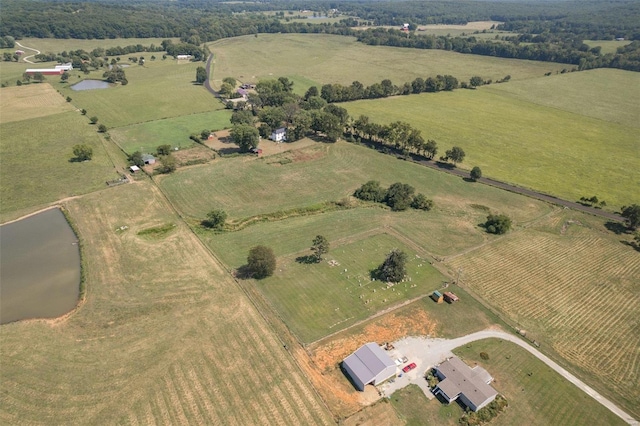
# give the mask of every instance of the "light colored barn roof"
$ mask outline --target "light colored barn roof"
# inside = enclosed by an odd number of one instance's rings
[[[395,366],[394,361],[375,343],[367,343],[361,347],[343,361],[360,380],[364,384],[371,382],[374,378],[388,367]]]
[[[464,394],[464,396],[476,406],[480,406],[488,399],[497,395],[497,391],[485,382],[491,377],[483,368],[476,368],[472,369],[465,363],[457,357],[453,357],[438,366],[437,369],[446,378],[438,384],[439,388],[452,398],[459,394]]]

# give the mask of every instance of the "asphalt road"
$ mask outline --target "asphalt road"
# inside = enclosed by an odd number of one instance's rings
[[[638,421],[569,372],[545,355],[517,336],[498,330],[484,330],[454,339],[405,338],[393,343],[396,348],[390,355],[395,356],[408,356],[409,362],[416,361],[419,367],[400,377],[393,382],[382,385],[382,393],[388,396],[394,391],[411,383],[416,384],[429,393],[423,373],[428,369],[443,361],[448,357],[453,356],[452,350],[478,340],[489,338],[497,338],[509,341],[521,347],[539,359],[551,368],[622,419],[630,425],[639,426]]]

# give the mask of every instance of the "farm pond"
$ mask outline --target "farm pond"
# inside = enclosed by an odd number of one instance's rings
[[[79,288],[81,276],[79,244],[76,235],[68,223],[61,210],[56,208],[45,211],[18,221],[0,226],[0,325],[19,320],[35,318],[52,318],[60,316],[72,310],[76,305],[79,295]]]
[[[106,89],[112,86],[107,82],[99,80],[93,80],[89,79],[87,80],[83,80],[71,86],[71,89],[75,91],[91,90],[100,89]]]

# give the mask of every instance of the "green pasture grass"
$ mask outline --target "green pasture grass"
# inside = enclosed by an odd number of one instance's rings
[[[463,412],[462,408],[456,403],[445,405],[436,400],[428,400],[421,388],[414,384],[412,384],[393,393],[389,399],[397,413],[398,417],[405,421],[407,426],[418,426],[428,424],[448,425],[453,426],[458,425],[458,419],[462,416]]]
[[[246,156],[226,159],[213,165],[190,168],[158,179],[158,183],[186,216],[201,221],[211,209],[225,209],[232,220],[312,205],[329,201],[337,201],[349,196],[364,183],[370,180],[378,180],[386,187],[396,182],[408,183],[435,201],[435,207],[452,213],[467,207],[480,216],[487,213],[470,208],[470,204],[482,204],[493,210],[508,209],[515,221],[528,221],[547,211],[548,207],[543,203],[483,185],[475,185],[456,177],[409,162],[403,161],[367,148],[344,142],[333,144],[318,143],[307,148],[276,155],[259,158]],[[287,164],[281,164],[283,159],[291,159]]]
[[[221,40],[208,44],[209,49],[215,56],[214,81],[231,75],[240,80],[254,81],[281,77],[302,76],[318,84],[339,83],[348,85],[357,80],[367,85],[387,79],[399,85],[419,77],[425,78],[439,74],[450,74],[462,81],[468,81],[471,76],[478,75],[486,79],[498,80],[509,74],[515,80],[540,77],[547,73],[561,70],[567,65],[461,54],[439,50],[426,50],[380,46],[369,46],[358,42],[352,37],[316,34],[260,34],[257,38],[252,35]],[[277,46],[279,60],[274,61],[272,53]]]
[[[106,152],[95,127],[88,124],[88,120],[74,111],[7,123],[0,125],[0,156],[2,164],[0,168],[0,186],[2,190],[2,201],[0,205],[0,214],[3,221],[14,218],[14,212],[30,209],[35,210],[40,206],[66,197],[78,195],[106,188],[106,181],[119,178]],[[72,149],[75,144],[88,144],[93,150],[93,159],[86,162],[69,162],[73,156]]]
[[[3,325],[0,378],[3,391],[0,395],[0,423],[56,424],[62,419],[69,424],[154,424],[167,422],[174,424],[332,424],[331,417],[281,342],[228,274],[223,271],[176,215],[148,180],[75,199],[65,204],[81,240],[86,281],[86,299],[77,310],[63,319],[48,321],[26,321]],[[154,241],[137,233],[167,223],[177,224],[173,232],[163,239]]]
[[[185,148],[193,146],[194,142],[188,137],[194,133],[200,134],[203,129],[214,130],[219,130],[230,126],[231,110],[217,110],[209,112],[199,113],[141,123],[110,130],[113,140],[129,154],[135,151],[148,152],[154,152],[159,145],[168,144],[174,147]]]
[[[615,40],[584,40],[582,41],[591,48],[597,47],[601,47],[601,53],[606,54],[610,53],[612,54],[616,53],[616,52],[619,47],[624,47],[632,42],[628,40],[619,41]]]
[[[607,202],[609,209],[616,209],[623,205],[639,202],[637,188],[639,181],[640,159],[638,148],[637,128],[626,126],[523,100],[492,86],[475,90],[458,90],[453,92],[404,96],[371,101],[359,101],[343,104],[351,116],[368,115],[373,122],[385,124],[399,120],[408,122],[421,131],[424,138],[436,140],[439,146],[438,157],[453,146],[460,146],[467,153],[464,162],[458,166],[466,170],[478,165],[485,176],[531,188],[573,201],[585,196],[595,195]]]
[[[88,110],[87,116],[98,116],[101,123],[111,128],[174,117],[223,109],[225,107],[217,99],[202,86],[194,83],[196,68],[205,64],[201,62],[180,63],[170,58],[163,60],[159,57],[154,61],[149,59],[152,54],[145,54],[147,60],[144,66],[133,64],[124,70],[129,83],[125,86],[119,85],[106,89],[79,91],[72,90],[70,86],[84,79],[102,79],[103,71],[92,71],[88,76],[79,71],[72,72],[68,83],[52,82],[65,96],[70,96],[76,108]]]
[[[640,368],[636,320],[640,314],[640,256],[629,243],[630,235],[620,235],[607,231],[613,225],[602,219],[571,211],[560,211],[520,232],[513,232],[479,250],[465,254],[445,262],[450,271],[462,269],[461,282],[489,303],[516,327],[527,331],[527,336],[538,341],[542,350],[576,373],[587,383],[637,417],[640,415]],[[551,298],[549,294],[562,294]]]
[[[481,90],[504,95],[509,95],[521,100],[570,112],[585,116],[621,124],[628,127],[640,128],[640,74],[635,72],[613,69],[596,69],[592,70],[555,75],[543,78],[485,86]]]
[[[22,77],[25,72],[27,68],[36,67],[38,66],[29,64],[16,62],[0,62],[0,83],[1,83],[7,86],[16,86],[17,80],[22,80]],[[2,93],[1,88],[0,93]]]
[[[2,89],[0,100],[0,124],[45,116],[75,110],[72,105],[65,100],[52,86],[46,83],[34,83],[21,86],[9,87]]]
[[[300,261],[294,256],[285,259],[279,258],[276,274],[255,284],[281,315],[286,323],[301,340],[308,343],[369,316],[380,310],[407,299],[428,293],[440,287],[444,277],[425,260],[416,257],[416,253],[394,237],[386,234],[379,234],[342,245],[334,245],[321,263],[307,264]],[[395,248],[403,251],[408,255],[407,274],[411,281],[399,283],[389,289],[386,284],[378,280],[372,281],[371,272],[381,264],[388,253]],[[338,266],[330,266],[328,260],[338,261]],[[302,252],[300,256],[309,255]]]
[[[509,406],[490,423],[497,425],[505,425],[522,424],[543,426],[557,424],[578,426],[595,422],[604,425],[623,425],[625,422],[573,384],[568,381],[525,350],[510,342],[497,339],[486,339],[455,349],[454,352],[472,366],[478,364],[487,370],[496,380],[491,385],[507,399]],[[436,405],[432,411],[441,410],[441,403],[434,399],[428,405]],[[489,360],[483,360],[479,355],[481,351],[489,355]]]
[[[105,39],[94,39],[90,40],[74,39],[36,38],[25,38],[18,41],[24,46],[39,50],[43,53],[59,53],[66,51],[82,49],[88,52],[96,48],[102,48],[123,47],[131,45],[140,45],[147,47],[151,45],[160,46],[163,40],[170,39],[175,43],[179,43],[179,38],[174,38],[169,37],[165,38],[127,38]],[[162,52],[144,52],[147,56],[162,54]],[[26,49],[21,49],[26,52],[24,56],[36,53]],[[130,55],[120,55],[127,58]],[[16,45],[16,50],[21,48]]]

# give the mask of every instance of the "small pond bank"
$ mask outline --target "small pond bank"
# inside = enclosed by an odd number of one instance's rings
[[[111,84],[105,81],[99,80],[93,80],[89,79],[87,80],[83,80],[77,83],[70,87],[73,91],[93,90],[100,89],[107,89],[111,87]]]

